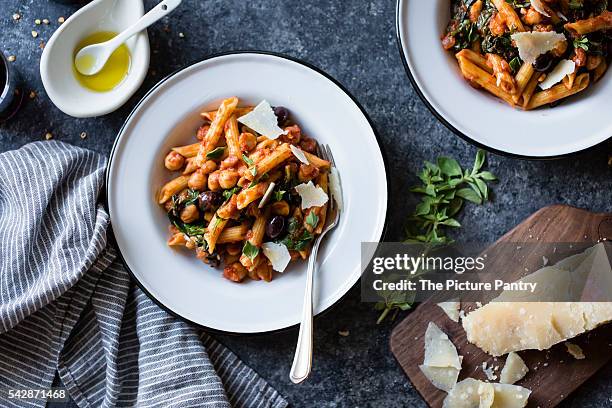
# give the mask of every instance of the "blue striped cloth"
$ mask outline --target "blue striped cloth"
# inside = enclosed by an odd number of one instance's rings
[[[45,399],[23,401],[8,398],[8,389],[49,389],[57,372],[78,407],[287,407],[287,402],[261,378],[227,349],[205,333],[166,313],[135,286],[116,256],[115,250],[107,245],[108,214],[97,201],[104,182],[105,159],[96,153],[58,142],[34,142],[18,150],[0,154],[0,393],[0,407],[45,407]]]

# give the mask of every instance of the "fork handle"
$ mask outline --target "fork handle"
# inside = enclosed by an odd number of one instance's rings
[[[308,263],[307,276],[302,315],[300,326],[299,335],[293,362],[290,373],[290,380],[295,384],[300,383],[307,379],[311,372],[312,365],[313,343],[313,289],[314,277],[317,267],[317,261],[318,245],[313,245]]]

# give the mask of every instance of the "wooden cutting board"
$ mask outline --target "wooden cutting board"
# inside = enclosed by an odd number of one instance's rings
[[[482,368],[482,363],[486,362],[488,367],[495,366],[500,367],[494,372],[498,377],[506,357],[493,358],[475,346],[467,342],[465,333],[461,325],[450,320],[439,307],[432,302],[425,302],[395,327],[391,335],[390,342],[391,351],[418,392],[431,407],[441,407],[444,399],[447,394],[435,388],[424,376],[418,367],[423,362],[424,352],[424,336],[428,322],[434,322],[448,335],[457,348],[460,355],[464,356],[460,380],[470,377],[482,380],[487,380]],[[582,347],[587,358],[583,360],[577,360],[568,354],[564,345],[560,343],[547,351],[525,351],[519,353],[531,371],[517,384],[532,390],[528,407],[550,408],[557,405],[607,363],[612,357],[612,323],[576,338],[571,341]],[[534,242],[528,248],[534,252],[539,243],[564,242],[584,242],[595,243],[601,236],[612,240],[612,214],[597,214],[563,205],[556,205],[541,209],[498,240],[488,251],[509,242]]]

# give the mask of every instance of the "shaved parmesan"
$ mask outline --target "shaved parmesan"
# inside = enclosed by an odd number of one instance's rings
[[[449,301],[445,302],[442,302],[437,304],[446,314],[449,318],[455,322],[459,322],[459,320],[460,314],[459,316],[460,302],[458,301]]]
[[[490,408],[522,408],[526,406],[531,392],[530,390],[520,386],[508,384],[493,384],[495,394],[494,395],[494,401]]]
[[[494,399],[494,390],[492,385],[472,378],[468,378],[456,384],[443,401],[443,408],[490,408]]]
[[[436,325],[432,322],[430,322],[425,334],[425,354],[423,364],[432,367],[452,367],[459,370],[461,369],[461,361],[458,355],[456,348],[445,333]]]
[[[238,121],[258,133],[271,139],[276,139],[281,135],[288,133],[282,130],[278,125],[278,120],[272,108],[268,102],[264,100],[260,103],[250,112],[238,119]]]
[[[264,194],[264,195],[260,201],[259,205],[258,206],[259,209],[263,208],[269,199],[272,194],[275,187],[275,183],[273,182],[271,182],[268,188]]]
[[[507,357],[505,364],[500,374],[500,383],[509,384],[513,384],[518,381],[525,377],[525,376],[529,370],[528,368],[520,356],[514,352],[510,352]]]
[[[270,260],[273,269],[279,272],[283,272],[291,261],[291,257],[289,251],[285,245],[272,242],[269,242],[262,244],[263,254]]]
[[[332,167],[329,176],[329,187],[332,197],[335,201],[340,211],[343,207],[343,203],[340,178],[338,171],[335,167]]]
[[[431,367],[423,364],[423,365],[418,366],[427,379],[437,388],[446,392],[448,392],[454,387],[457,382],[459,376],[460,370],[453,367]]]
[[[575,344],[569,342],[565,342],[566,350],[567,348],[568,353],[572,355],[575,359],[580,360],[585,359],[585,356],[583,351],[581,347]]]
[[[544,90],[550,89],[554,85],[562,81],[564,77],[571,74],[575,72],[576,66],[575,62],[570,60],[561,60],[551,72],[546,76],[545,80],[540,83],[539,87]]]
[[[443,403],[443,408],[521,408],[526,407],[531,391],[525,388],[518,386],[506,384],[494,384],[488,383],[471,378],[468,378],[456,384],[454,388],[448,394]]]
[[[309,162],[303,151],[299,148],[293,145],[290,145],[290,148],[294,156],[301,162],[307,165],[309,164]]]
[[[512,34],[511,38],[515,43],[519,51],[520,58],[525,62],[533,64],[539,56],[552,50],[559,42],[566,41],[566,38],[564,34],[553,32],[520,32],[518,33]]]
[[[301,197],[301,210],[307,209],[313,207],[320,207],[328,202],[328,196],[321,187],[315,187],[311,180],[307,184],[303,183],[295,187],[295,189]]]
[[[547,17],[551,17],[551,15],[547,12],[546,7],[543,3],[542,0],[531,0],[531,6],[539,13]]]

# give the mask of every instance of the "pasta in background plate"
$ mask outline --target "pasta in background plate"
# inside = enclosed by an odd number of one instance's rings
[[[612,33],[612,13],[607,0],[451,0],[452,17],[442,38],[442,47],[454,53],[463,76],[472,86],[486,90],[514,107],[529,110],[547,105],[554,106],[563,99],[582,91],[602,77],[608,68]]]
[[[168,215],[171,224],[168,245],[174,247],[185,247],[195,251],[197,257],[215,268],[224,262],[223,277],[239,283],[245,279],[272,281],[273,270],[282,272],[289,262],[307,257],[314,237],[320,234],[325,224],[328,201],[330,163],[317,156],[317,144],[315,140],[305,136],[298,125],[292,122],[288,110],[282,107],[272,108],[264,101],[256,107],[239,107],[239,98],[233,97],[224,100],[216,111],[200,113],[205,122],[197,132],[198,143],[173,148],[165,158],[164,167],[178,175],[160,189],[157,199]]]

